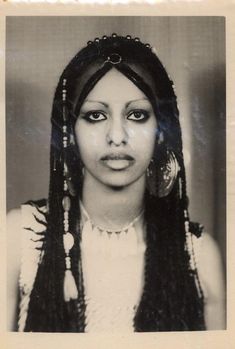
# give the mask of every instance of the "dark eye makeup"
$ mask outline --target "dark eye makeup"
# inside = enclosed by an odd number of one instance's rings
[[[150,113],[146,110],[140,109],[137,109],[130,111],[127,116],[127,119],[130,120],[137,122],[144,122],[148,120],[150,116]]]
[[[94,110],[90,110],[92,111],[85,112],[80,114],[80,118],[85,120],[90,123],[97,123],[108,119],[104,111]],[[126,114],[126,119],[138,123],[142,123],[146,122],[149,118],[150,116],[150,112],[146,110],[142,109],[135,109],[130,111],[129,111],[127,115]]]
[[[99,111],[95,110],[97,111],[90,111],[80,115],[81,118],[86,120],[87,122],[94,123],[100,122],[107,119],[107,117],[104,113],[104,112]]]

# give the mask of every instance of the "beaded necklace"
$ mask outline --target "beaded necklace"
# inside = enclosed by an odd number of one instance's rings
[[[144,213],[144,209],[142,209],[139,215],[134,218],[131,222],[120,229],[113,229],[105,228],[101,226],[95,224],[90,217],[82,202],[80,200],[80,205],[82,216],[83,217],[88,221],[89,221],[92,227],[92,230],[96,229],[95,228],[101,233],[107,233],[108,235],[115,234],[120,234],[123,232],[128,233],[128,230],[132,227],[142,218]],[[83,227],[84,224],[84,219],[81,219],[81,223]]]

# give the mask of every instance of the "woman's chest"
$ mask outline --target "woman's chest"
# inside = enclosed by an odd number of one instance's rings
[[[86,307],[86,331],[96,331],[100,332],[105,331],[133,331],[133,320],[136,309],[140,301],[143,288],[144,278],[144,267],[145,243],[137,241],[135,231],[130,229],[127,233],[122,232],[119,234],[114,233],[110,234],[92,231],[93,235],[83,231],[81,247],[83,276]]]

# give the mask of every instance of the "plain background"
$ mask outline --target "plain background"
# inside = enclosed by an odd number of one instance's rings
[[[226,210],[226,178],[225,119],[225,19],[221,17],[7,17],[6,24],[6,127],[7,175],[7,205],[9,210],[28,200],[47,197],[49,176],[50,117],[53,95],[60,74],[65,65],[88,40],[115,32],[121,35],[130,35],[140,38],[142,42],[148,42],[156,48],[157,53],[175,84],[178,100],[183,131],[184,150],[188,183],[191,219],[202,223],[208,232],[212,234],[219,243],[225,262]]]

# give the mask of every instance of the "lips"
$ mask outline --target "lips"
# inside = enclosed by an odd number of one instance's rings
[[[134,164],[135,160],[133,157],[128,154],[124,153],[111,153],[104,155],[101,159],[101,161],[105,167],[106,167],[113,170],[122,170],[126,169]]]
[[[134,159],[133,157],[127,154],[123,153],[112,153],[108,154],[102,157],[101,160],[105,161],[106,160],[126,160],[133,161]]]

